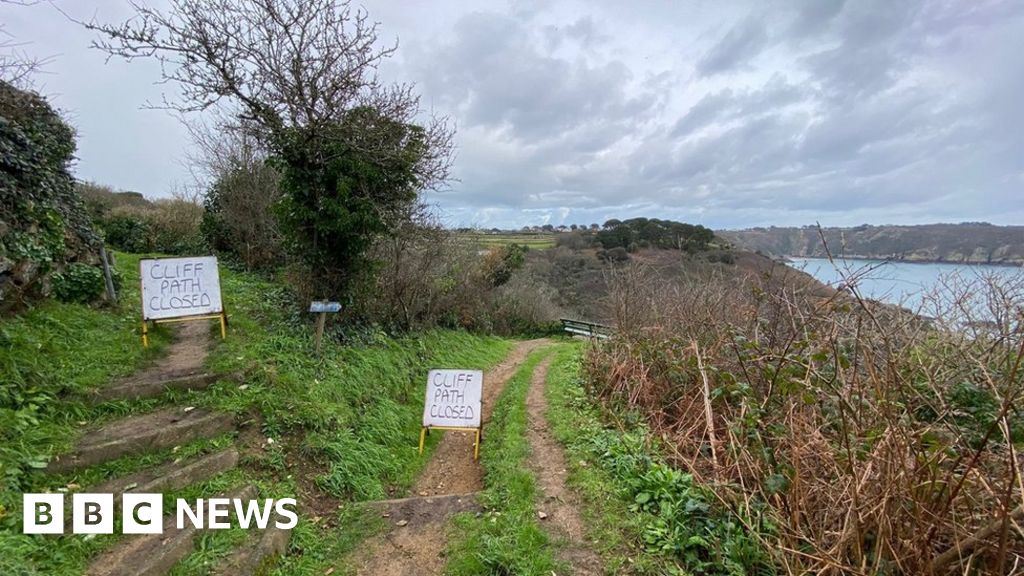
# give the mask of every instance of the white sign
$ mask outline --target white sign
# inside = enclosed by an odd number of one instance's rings
[[[481,422],[481,403],[483,380],[483,372],[476,370],[445,369],[429,371],[423,419],[423,427],[454,427],[477,428]]]
[[[144,320],[153,320],[191,316],[219,314],[223,311],[216,256],[169,258],[157,259],[144,259],[140,261],[140,270],[142,282],[142,304]]]

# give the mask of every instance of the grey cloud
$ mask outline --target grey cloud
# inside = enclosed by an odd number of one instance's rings
[[[831,22],[842,10],[846,0],[805,0],[798,6],[789,30],[794,37],[799,38],[809,35],[822,33],[828,28]]]
[[[448,192],[429,195],[452,225],[602,222],[611,217],[654,215],[730,227],[783,224],[961,220],[1024,221],[1020,197],[1024,182],[1024,116],[1018,110],[1024,87],[1024,4],[1007,1],[790,0],[767,11],[747,3],[709,3],[700,9],[653,0],[624,4],[607,0],[569,5],[527,0],[485,10],[463,0],[440,0],[428,8],[398,0],[381,0],[370,13],[382,22],[382,38],[401,37],[399,56],[380,72],[388,79],[417,81],[425,105],[451,117],[459,127],[456,181]],[[136,108],[165,88],[150,85],[158,73],[144,63],[102,65],[102,55],[84,50],[89,36],[76,27],[52,33],[66,22],[45,4],[14,11],[0,1],[0,17],[17,38],[32,42],[36,54],[63,54],[43,81],[81,128],[79,174],[117,186],[158,193],[187,178],[175,160],[188,144],[165,115]]]
[[[697,72],[702,76],[708,76],[728,71],[748,65],[749,60],[759,54],[768,44],[768,35],[762,21],[751,17],[734,26],[713,46],[701,57],[696,66]]]
[[[808,91],[791,84],[782,76],[776,75],[760,89],[735,92],[730,88],[705,96],[688,110],[686,114],[675,123],[671,133],[675,137],[684,137],[713,122],[722,122],[738,118],[755,117],[773,113],[789,105],[803,101],[809,96]]]
[[[515,18],[487,13],[473,13],[462,18],[456,25],[452,43],[424,54],[421,67],[430,74],[422,81],[433,96],[439,97],[449,106],[462,112],[462,120],[469,125],[482,125],[500,129],[509,138],[534,141],[556,137],[596,121],[601,122],[642,118],[654,103],[653,96],[642,94],[631,96],[625,90],[632,80],[632,73],[622,61],[611,61],[592,66],[581,59],[573,61],[543,53],[523,22]]]

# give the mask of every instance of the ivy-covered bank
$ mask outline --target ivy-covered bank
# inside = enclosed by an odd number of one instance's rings
[[[78,298],[83,282],[91,291],[103,284],[96,281],[100,239],[91,229],[89,219],[75,190],[74,180],[68,170],[76,148],[74,131],[39,94],[19,89],[0,79],[0,314],[56,290],[64,297]]]

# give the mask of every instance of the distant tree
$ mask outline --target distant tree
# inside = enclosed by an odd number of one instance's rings
[[[278,214],[286,244],[308,270],[311,290],[321,296],[345,293],[355,279],[373,266],[366,253],[375,238],[393,229],[423,189],[437,188],[449,179],[453,133],[444,118],[434,118],[424,125],[416,124],[422,116],[419,101],[411,86],[382,84],[376,72],[379,64],[394,53],[395,47],[380,47],[376,27],[363,9],[353,10],[347,0],[220,0],[208,3],[195,0],[171,0],[167,11],[133,2],[134,16],[122,24],[85,24],[102,35],[96,45],[110,54],[131,59],[151,56],[160,62],[163,79],[180,87],[179,98],[165,104],[181,112],[200,111],[222,103],[257,137],[269,153],[269,161],[280,175],[282,197]]]
[[[600,225],[596,223],[592,223],[591,225],[590,223],[590,229],[595,231],[600,229]]]
[[[541,225],[541,230],[546,232],[550,232],[554,231],[554,226],[550,224],[546,224],[542,226]]]
[[[570,230],[575,231],[580,227],[576,224],[571,224],[570,226]]]
[[[631,252],[648,247],[667,249],[675,249],[693,252],[705,249],[714,239],[714,232],[702,226],[665,220],[641,218],[634,218],[624,221],[610,220],[597,235],[597,239],[605,249],[621,247]]]

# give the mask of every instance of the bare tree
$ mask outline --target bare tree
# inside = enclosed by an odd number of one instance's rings
[[[453,148],[453,131],[444,118],[426,116],[411,85],[385,83],[376,75],[380,62],[392,55],[398,46],[379,48],[377,29],[364,10],[351,8],[347,0],[172,0],[169,11],[132,3],[137,16],[121,24],[86,23],[102,37],[95,45],[110,54],[128,59],[151,57],[161,62],[163,79],[180,87],[179,95],[162,105],[186,114],[223,104],[269,153],[281,176],[282,196],[279,217],[282,232],[321,297],[345,292],[370,268],[368,250],[378,236],[394,232],[403,211],[423,189],[438,189],[448,181]]]
[[[327,128],[337,124],[354,108],[371,107],[392,121],[408,124],[420,119],[423,111],[411,84],[386,84],[376,76],[379,64],[393,54],[398,45],[378,48],[377,23],[370,21],[365,10],[352,8],[347,0],[173,0],[167,12],[132,1],[137,16],[121,24],[83,23],[103,36],[94,45],[112,55],[127,59],[154,58],[161,63],[163,78],[181,87],[177,98],[164,101],[161,106],[184,112],[205,110],[230,98],[242,119],[273,147],[286,128],[302,128],[304,137],[310,140],[326,137]],[[415,168],[421,188],[441,187],[449,179],[453,132],[445,118],[432,116],[425,125],[425,154]],[[383,146],[365,152],[391,154],[395,149]],[[373,148],[372,139],[360,139],[358,146]]]

